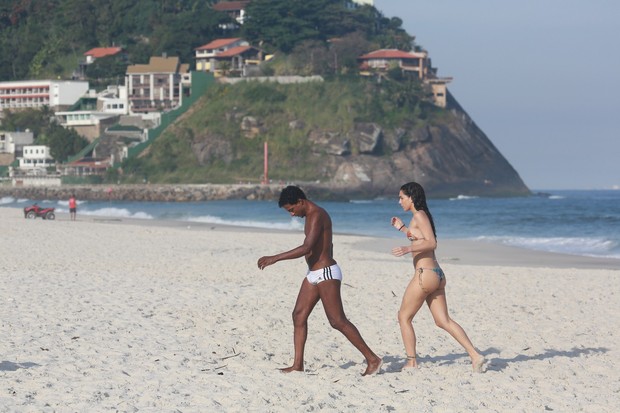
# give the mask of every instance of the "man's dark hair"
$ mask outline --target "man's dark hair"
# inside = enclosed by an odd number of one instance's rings
[[[280,208],[287,204],[292,205],[296,204],[299,200],[303,199],[307,199],[305,194],[299,187],[295,186],[288,186],[282,190],[280,196],[278,204]]]

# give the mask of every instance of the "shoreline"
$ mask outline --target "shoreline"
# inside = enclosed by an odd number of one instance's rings
[[[539,268],[564,268],[620,270],[620,259],[574,255],[535,250],[483,241],[460,239],[443,239],[438,242],[438,247],[436,253],[439,264],[499,266]],[[156,219],[122,218],[89,215],[80,217],[78,214],[78,221],[115,224],[161,227],[172,227],[210,231],[241,233],[245,232],[260,233],[300,234],[300,232],[266,228],[236,226],[221,224]],[[344,237],[355,241],[355,246],[361,251],[385,251],[388,255],[392,248],[403,244],[403,240],[395,238],[389,238],[343,233],[334,233],[334,237]],[[57,220],[69,221],[69,213],[57,213]],[[16,210],[21,216],[21,209],[6,207],[4,209]]]

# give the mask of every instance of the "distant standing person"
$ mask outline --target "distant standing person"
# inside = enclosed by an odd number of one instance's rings
[[[332,327],[340,331],[365,357],[368,366],[362,376],[378,373],[382,364],[382,359],[375,354],[364,341],[356,327],[345,317],[340,293],[342,274],[337,262],[333,259],[332,224],[329,214],[322,208],[308,199],[302,190],[295,186],[287,186],[280,194],[279,207],[286,209],[291,215],[305,218],[305,237],[303,244],[289,251],[272,256],[261,257],[258,261],[258,266],[261,270],[279,261],[305,257],[308,267],[308,271],[302,283],[293,312],[294,336],[294,361],[291,367],[280,369],[284,372],[304,371],[304,351],[307,335],[307,319],[320,299],[327,317]]]
[[[69,205],[70,217],[71,221],[75,221],[76,219],[77,206],[77,202],[74,194],[73,193],[69,199]]]
[[[421,185],[415,182],[410,182],[400,187],[399,202],[404,211],[410,211],[413,215],[408,228],[398,217],[392,217],[391,224],[400,232],[404,232],[411,241],[411,245],[393,248],[392,255],[399,257],[412,253],[415,272],[405,291],[398,315],[398,319],[405,348],[407,361],[403,368],[416,368],[416,338],[412,323],[414,317],[425,301],[429,308],[437,326],[447,331],[462,345],[469,355],[475,372],[484,372],[486,360],[476,349],[461,326],[449,317],[445,292],[446,278],[436,259],[435,250],[437,246],[435,226],[433,219],[426,202],[425,192]]]

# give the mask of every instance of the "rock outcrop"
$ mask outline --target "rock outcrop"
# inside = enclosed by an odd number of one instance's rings
[[[422,184],[429,195],[443,197],[459,195],[496,196],[519,196],[531,194],[515,170],[480,129],[460,106],[453,97],[449,95],[449,110],[441,123],[415,126],[409,128],[399,127],[393,130],[385,130],[377,125],[370,127],[367,123],[355,129],[365,131],[361,139],[351,139],[352,142],[358,142],[357,155],[343,155],[333,160],[330,184],[335,188],[350,195],[363,194],[367,196],[393,195],[403,183],[414,180]]]

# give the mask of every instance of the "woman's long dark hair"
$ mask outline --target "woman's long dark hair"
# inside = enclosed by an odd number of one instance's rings
[[[419,184],[415,182],[410,182],[401,186],[400,190],[407,196],[411,197],[415,207],[418,210],[423,210],[429,218],[433,232],[435,237],[437,237],[435,227],[434,221],[426,202],[426,196],[423,187]]]

